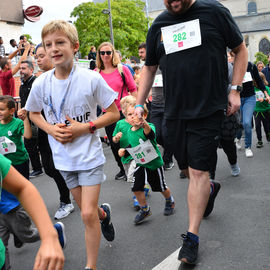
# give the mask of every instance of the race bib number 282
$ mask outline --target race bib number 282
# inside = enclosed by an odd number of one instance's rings
[[[169,54],[184,50],[191,48],[196,47],[201,45],[201,35],[199,19],[195,19],[197,20],[194,20],[169,26],[161,28],[165,50],[166,54]]]

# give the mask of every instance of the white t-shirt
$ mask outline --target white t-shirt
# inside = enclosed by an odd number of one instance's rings
[[[25,107],[27,111],[38,112],[44,110],[47,122],[51,124],[60,123],[68,123],[65,116],[67,115],[77,121],[85,123],[90,121],[94,121],[97,117],[97,104],[106,109],[112,104],[117,97],[117,94],[108,85],[98,72],[76,67],[67,80],[58,80],[54,75],[54,69],[43,74],[38,77],[33,84],[32,88]],[[76,138],[72,143],[62,144],[54,139],[51,135],[48,136],[53,155],[55,167],[59,170],[68,171],[89,170],[105,163],[105,159],[98,131],[93,134],[89,133]],[[59,114],[61,104],[63,104],[61,114]]]

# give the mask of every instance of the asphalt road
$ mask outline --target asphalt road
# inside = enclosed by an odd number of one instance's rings
[[[222,150],[218,150],[219,158],[216,177],[222,186],[216,201],[214,210],[210,217],[204,220],[201,224],[199,258],[198,264],[194,267],[181,265],[176,269],[211,269],[270,270],[270,238],[269,234],[270,222],[270,144],[265,143],[263,149],[257,149],[253,145],[254,157],[247,159],[243,150],[238,152],[238,160],[241,170],[241,176],[232,178],[226,157]],[[166,181],[174,196],[176,204],[176,213],[172,216],[167,217],[163,215],[164,201],[159,193],[152,194],[149,201],[153,215],[141,225],[135,227],[133,220],[136,214],[132,207],[132,196],[130,190],[130,183],[114,180],[114,176],[118,171],[109,148],[104,146],[107,162],[105,166],[105,172],[108,180],[103,184],[99,203],[108,202],[112,207],[112,219],[116,232],[116,239],[111,244],[102,238],[100,248],[98,264],[98,270],[150,270],[154,268],[179,248],[182,242],[180,235],[186,232],[188,221],[186,197],[188,180],[179,178],[179,171],[176,165],[171,171],[166,171]],[[64,253],[66,257],[64,270],[83,270],[85,263],[85,251],[83,231],[83,226],[78,208],[75,206],[75,212],[68,217],[62,220],[66,227],[68,243]],[[26,244],[20,249],[14,248],[12,236],[9,244],[12,265],[12,269],[28,270],[32,269],[34,258],[40,243]],[[58,202],[58,196],[55,182],[44,175],[32,180],[44,199],[52,219],[57,208]],[[174,267],[164,267],[164,270],[172,270]]]

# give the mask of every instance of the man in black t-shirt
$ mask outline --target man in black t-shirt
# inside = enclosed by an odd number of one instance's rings
[[[147,53],[145,66],[142,71],[135,112],[140,118],[142,114],[142,106],[152,85],[158,65],[162,71],[165,103],[165,114],[168,131],[168,139],[172,141],[174,145],[176,159],[181,170],[184,170],[190,179],[188,191],[189,223],[187,235],[183,235],[183,244],[177,259],[187,263],[195,264],[197,258],[199,241],[198,233],[202,218],[207,216],[212,212],[216,196],[220,188],[220,184],[215,182],[209,184],[209,172],[212,155],[216,149],[225,109],[229,115],[234,113],[240,108],[240,92],[243,78],[247,65],[247,51],[241,34],[228,9],[215,0],[163,0],[167,10],[158,16],[148,31],[147,40]],[[228,75],[226,48],[231,48],[236,55],[232,83],[232,89],[228,97],[227,93]]]

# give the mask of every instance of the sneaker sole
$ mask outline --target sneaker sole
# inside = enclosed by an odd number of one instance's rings
[[[34,178],[44,175],[44,173],[39,174],[34,176],[30,176],[29,174],[29,178]]]
[[[67,213],[67,214],[63,216],[58,218],[54,216],[54,218],[55,220],[59,220],[63,219],[68,216],[73,212],[74,212],[74,209],[72,209],[72,210]]]

